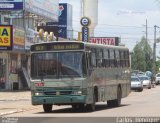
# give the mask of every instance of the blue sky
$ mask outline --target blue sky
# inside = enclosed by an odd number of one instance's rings
[[[154,32],[154,25],[156,25],[160,26],[160,0],[98,0],[99,2],[98,9],[99,7],[98,14],[98,24],[96,27],[95,32],[95,36],[104,37],[121,37],[121,42],[125,44],[126,46],[132,50],[136,43],[140,40],[142,36],[145,36],[145,31],[146,31],[145,27],[146,23],[146,19],[147,19],[148,25],[148,37],[150,45],[153,46]],[[76,31],[80,31],[81,27],[79,22],[81,17],[81,6],[80,4],[81,0],[59,0],[60,2],[69,3],[73,6],[73,29]],[[160,55],[158,49],[160,49],[160,44],[157,44],[157,55]],[[160,37],[160,29],[157,29],[157,37]]]

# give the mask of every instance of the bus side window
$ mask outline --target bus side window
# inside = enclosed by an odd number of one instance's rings
[[[127,64],[127,53],[128,52],[124,51],[124,55],[125,63],[125,67],[129,66]]]
[[[115,50],[115,67],[119,67],[119,51],[117,50]]]
[[[123,51],[123,67],[126,67],[125,60],[125,51]]]
[[[110,49],[110,67],[115,67],[115,57],[114,50]]]
[[[120,66],[123,67],[123,62],[124,56],[123,55],[123,51],[119,51],[120,55]]]
[[[102,59],[103,53],[101,49],[97,49],[96,51],[96,55],[97,67],[102,67],[102,61],[103,57]]]
[[[130,67],[130,55],[129,51],[127,51],[128,55],[128,67]]]
[[[120,67],[120,51],[118,50],[115,51],[116,57],[116,66],[119,67]]]
[[[104,58],[103,56],[103,66],[107,68],[108,67],[110,66],[109,61],[109,50],[107,49],[108,50],[104,49],[103,54]]]
[[[129,53],[130,52],[126,51],[126,66],[129,67]]]
[[[108,67],[112,66],[111,65],[110,60],[110,50],[108,50]]]
[[[96,53],[94,49],[92,49],[91,54],[90,58],[91,56],[90,63],[90,64],[92,68],[96,67]]]
[[[129,52],[128,51],[124,51],[124,65],[125,67],[129,67]]]

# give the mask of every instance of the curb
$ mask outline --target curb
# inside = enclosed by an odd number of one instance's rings
[[[14,114],[14,113],[18,113],[28,111],[34,110],[39,108],[37,106],[36,108],[32,108],[24,109],[17,109],[16,111],[16,108],[14,112],[13,110],[11,111],[0,113],[0,117],[7,115]]]
[[[1,116],[12,114],[16,113],[23,112],[23,110],[18,110],[16,111],[12,111],[0,113],[0,117]]]
[[[31,99],[0,99],[0,101],[31,101]]]

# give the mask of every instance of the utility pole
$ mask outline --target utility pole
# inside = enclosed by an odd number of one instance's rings
[[[146,20],[146,24],[142,25],[145,26],[145,31],[142,31],[145,33],[146,43],[148,40],[148,27],[147,18]]]
[[[152,67],[153,71],[153,74],[157,73],[156,72],[156,41],[157,43],[156,32],[157,30],[155,29],[160,28],[159,26],[155,25],[154,28],[154,37],[153,50],[153,67],[152,65],[153,69]]]
[[[146,21],[146,41],[148,41],[148,27],[147,18]]]

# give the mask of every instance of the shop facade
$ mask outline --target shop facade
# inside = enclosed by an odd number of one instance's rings
[[[25,4],[23,0],[14,0],[11,2],[6,2],[6,3],[11,4],[12,4],[16,7],[20,7],[18,8],[9,8],[11,9],[4,8],[0,8],[0,15],[4,16],[9,17],[7,21],[6,22],[0,21],[0,32],[5,32],[2,34],[0,34],[1,39],[0,40],[0,91],[3,90],[19,90],[30,89],[30,84],[28,80],[29,79],[30,71],[30,45],[37,43],[36,40],[37,32],[36,28],[41,21],[40,20],[46,21],[46,22],[51,20],[57,22],[58,20],[58,5],[59,1],[57,0],[43,0],[39,1],[31,0],[25,0]],[[0,5],[5,3],[5,1],[1,2],[0,1]],[[18,3],[24,6],[17,6]],[[46,6],[52,6],[44,8],[44,4]],[[8,27],[12,27],[10,28],[8,30]],[[7,27],[4,26],[7,25]]]

